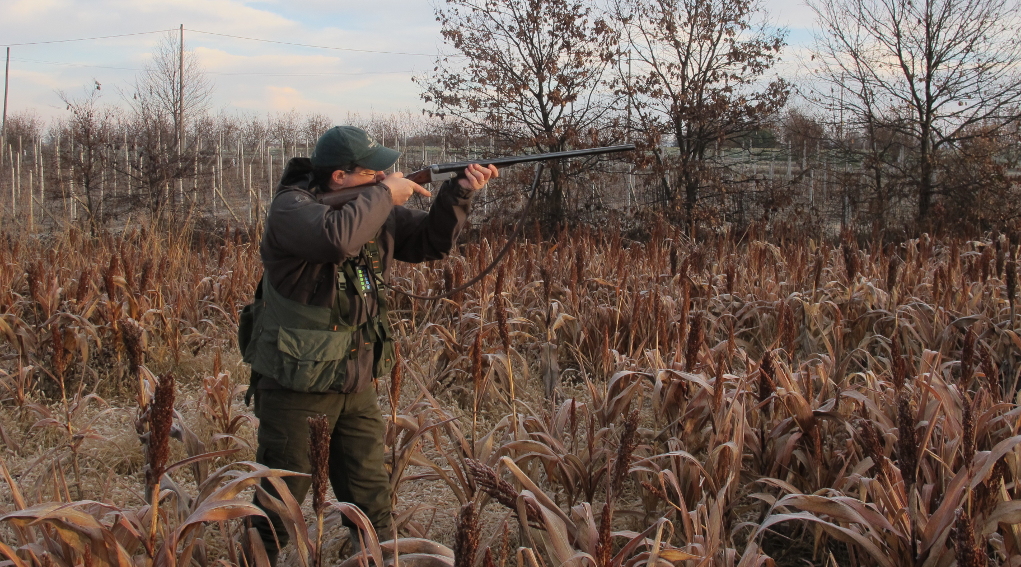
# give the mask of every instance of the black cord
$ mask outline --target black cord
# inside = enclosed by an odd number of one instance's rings
[[[499,264],[507,254],[521,231],[534,200],[544,168],[544,163],[539,161],[528,199],[521,212],[515,228],[504,247],[488,266],[483,271],[467,282],[457,287],[437,295],[428,296],[416,294],[399,289],[389,284],[383,284],[395,292],[414,299],[435,300],[447,298],[468,288],[479,282]]]

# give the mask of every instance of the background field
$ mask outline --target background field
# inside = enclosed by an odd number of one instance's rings
[[[724,233],[695,245],[666,223],[652,222],[637,230],[609,223],[604,229],[576,229],[545,237],[526,229],[499,273],[450,300],[423,302],[396,295],[393,315],[403,357],[399,375],[376,386],[390,428],[387,439],[401,535],[433,540],[456,550],[456,560],[424,541],[403,540],[412,559],[435,564],[599,565],[948,565],[1021,564],[1019,476],[1018,333],[1014,309],[1017,247],[1004,237],[970,241],[924,237],[889,246],[819,243],[793,232],[767,242],[765,235]],[[259,274],[256,229],[162,233],[149,227],[91,239],[75,228],[27,241],[5,233],[0,242],[0,322],[4,399],[0,412],[5,488],[0,494],[0,550],[18,565],[160,564],[234,562],[255,475],[252,420],[242,401],[247,375],[234,346],[238,308],[248,301]],[[419,292],[449,288],[483,269],[507,239],[502,233],[474,229],[447,262],[397,268],[392,285]],[[317,509],[289,515],[305,548],[291,548],[285,558],[296,565],[317,560]],[[324,508],[323,564],[336,564],[344,532],[336,526],[341,508]],[[161,477],[162,500],[154,523],[148,487]],[[208,458],[173,468],[168,464],[205,452]],[[172,374],[175,396],[166,398]]]

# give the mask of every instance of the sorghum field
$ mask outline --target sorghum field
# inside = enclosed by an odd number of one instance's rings
[[[395,561],[418,567],[582,567],[817,565],[884,566],[1021,565],[1019,340],[1016,310],[1018,244],[999,234],[975,241],[922,238],[895,245],[817,242],[794,231],[766,236],[724,234],[694,242],[663,222],[623,237],[621,228],[577,229],[544,239],[527,230],[497,272],[452,299],[430,302],[392,294],[403,362],[376,389],[390,424],[387,439],[400,539],[364,531],[366,554],[346,558],[341,515],[366,523],[355,508],[334,501],[323,485],[303,508],[292,500],[276,501],[294,535],[283,564],[384,566]],[[229,228],[210,233],[133,229],[95,239],[73,228],[43,239],[0,236],[0,443],[0,553],[13,567],[236,565],[259,479],[286,475],[254,464],[254,422],[243,400],[248,375],[235,346],[236,319],[260,275],[257,230]],[[450,289],[485,267],[507,240],[504,234],[472,234],[448,262],[396,268],[392,285],[419,293]]]

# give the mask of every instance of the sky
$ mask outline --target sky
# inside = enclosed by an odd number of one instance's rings
[[[60,117],[66,110],[59,93],[75,96],[99,82],[103,101],[118,105],[159,42],[183,24],[186,50],[193,53],[213,84],[212,109],[260,114],[293,111],[323,113],[339,124],[352,114],[364,116],[410,111],[416,114],[424,107],[418,86],[411,79],[431,71],[439,54],[446,51],[430,0],[137,0],[0,0],[0,46],[11,46],[8,114],[30,111],[45,119]],[[790,45],[779,72],[794,71],[811,35],[812,13],[800,0],[763,0],[774,24],[788,28]],[[22,44],[118,35],[139,34],[123,37],[26,45]],[[328,49],[296,46],[285,43],[332,47]],[[238,37],[282,42],[255,41]]]

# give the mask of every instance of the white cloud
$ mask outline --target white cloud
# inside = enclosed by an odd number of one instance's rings
[[[291,87],[268,86],[266,90],[270,110],[285,112],[294,109],[300,109],[318,105],[312,101],[304,97],[298,89]]]

